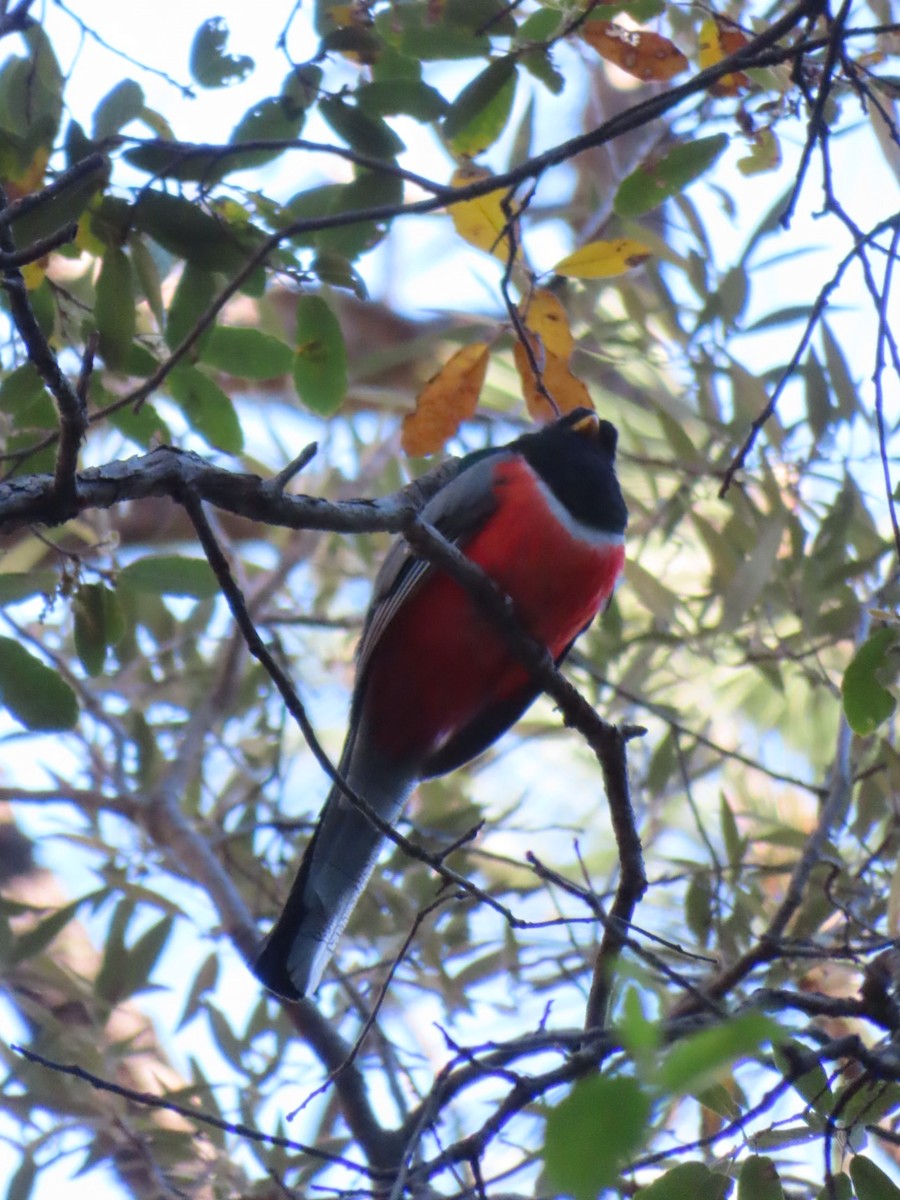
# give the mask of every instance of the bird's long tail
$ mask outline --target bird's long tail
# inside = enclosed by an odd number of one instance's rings
[[[254,966],[254,974],[268,989],[291,1000],[310,994],[316,989],[356,903],[373,870],[384,836],[336,787],[329,796],[312,838],[307,846],[285,906],[266,939]],[[378,768],[370,755],[353,753],[342,774],[352,789],[363,797],[384,820],[392,824],[398,819],[415,782],[410,772],[395,766]],[[358,765],[362,759],[364,771]]]

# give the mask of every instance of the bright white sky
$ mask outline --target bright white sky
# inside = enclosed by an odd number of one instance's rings
[[[74,114],[88,127],[95,104],[121,79],[131,76],[144,88],[148,104],[166,115],[180,138],[223,142],[251,103],[278,91],[289,65],[275,44],[290,5],[226,1],[217,8],[232,29],[231,49],[254,56],[258,69],[242,86],[211,92],[196,88],[196,99],[183,102],[172,85],[130,66],[88,38],[81,43],[76,24],[55,4],[46,2],[46,27],[66,69],[75,63],[69,98]],[[417,263],[417,271],[397,275],[392,298],[422,316],[422,297],[440,297],[442,305],[482,310],[498,304],[498,267],[486,257],[455,243],[453,272],[430,251],[446,233],[446,218],[437,217],[408,224],[400,233],[390,254],[373,255],[363,268],[374,293],[398,261]],[[193,30],[213,13],[207,0],[157,0],[153,6],[124,6],[109,0],[74,2],[81,18],[124,52],[189,84],[187,57]],[[826,249],[772,271],[767,288],[754,295],[746,322],[773,308],[809,302],[836,265],[833,224],[811,219],[821,202],[816,168],[807,181],[791,240]],[[736,174],[734,162],[746,151],[735,143],[717,168],[717,177],[738,202],[739,214],[734,222],[723,213],[713,190],[701,184],[690,195],[701,205],[724,263],[769,206],[776,191],[769,176],[750,180]],[[844,202],[864,229],[896,207],[897,183],[874,146],[861,165],[859,141],[834,144],[835,176],[845,190]],[[858,377],[871,375],[874,332],[871,310],[856,279],[836,299],[845,309],[834,320],[845,332],[845,344],[854,347],[852,366]],[[43,838],[43,861],[66,880],[74,896],[96,884],[89,872],[73,868],[73,857],[64,844],[47,837],[67,815],[44,810],[21,813],[26,827]],[[109,1200],[121,1193],[103,1169],[74,1184],[68,1180],[76,1158],[42,1174],[36,1198],[44,1200],[62,1186],[67,1196]],[[794,346],[779,332],[737,340],[736,352],[752,370],[763,362],[784,361]],[[236,959],[227,965],[220,991],[237,1021],[257,999],[259,989]],[[278,164],[265,186],[282,199],[311,184],[308,162],[297,154]],[[449,157],[428,139],[415,139],[413,164],[417,171],[445,181],[453,170]],[[148,1001],[162,1033],[175,1028],[183,1000],[176,987]],[[184,930],[173,941],[158,977],[178,979],[178,955],[197,956],[196,945]],[[293,26],[292,57],[299,61],[315,53],[316,42],[301,10]],[[786,138],[782,188],[788,183],[804,131],[798,123]],[[170,1045],[176,1064],[198,1049],[200,1022]],[[535,248],[542,264],[548,266],[570,247],[555,240]],[[448,74],[447,94],[452,96],[470,74],[474,64],[465,64]],[[892,423],[896,420],[898,393],[896,379],[887,383]],[[190,908],[203,903],[202,893],[184,887],[183,901]],[[328,130],[310,124],[304,135],[329,140]],[[6,1163],[18,1161],[0,1146],[0,1188]],[[423,1028],[431,1018],[424,1007],[409,1018]],[[346,166],[322,163],[319,168],[346,178]],[[543,138],[558,140],[558,129],[538,123]],[[407,121],[399,130],[409,141],[416,126]],[[781,250],[777,240],[770,240],[765,251],[773,257]],[[293,1136],[303,1137],[302,1119],[290,1129]],[[900,327],[900,303],[891,306]],[[202,1055],[215,1055],[210,1045],[203,1045]],[[219,1077],[229,1077],[224,1063]],[[302,1090],[289,1104],[302,1100]]]

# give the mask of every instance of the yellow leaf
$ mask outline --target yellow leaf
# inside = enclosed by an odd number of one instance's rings
[[[708,18],[703,21],[700,30],[698,44],[699,53],[698,59],[701,70],[715,65],[749,43],[747,37],[737,29],[721,25],[719,21],[713,18]],[[749,87],[750,80],[743,72],[725,75],[708,89],[711,94],[719,96],[737,95],[742,88]]]
[[[526,350],[522,342],[517,342],[513,350],[515,364],[521,379],[524,397],[529,413],[535,421],[546,422],[579,407],[594,408],[593,404],[585,384],[571,372],[566,362],[552,352],[535,353],[543,386],[555,404],[555,409],[541,391]]]
[[[545,351],[552,353],[567,363],[574,348],[574,338],[570,329],[566,312],[558,297],[552,292],[546,289],[537,289],[532,294],[526,306],[520,306],[519,310],[525,327],[539,338]]]
[[[45,276],[49,260],[49,254],[38,260],[24,265],[21,269],[21,271],[27,290],[32,291],[38,288],[43,281]]]
[[[425,385],[417,398],[415,410],[404,418],[401,438],[403,449],[409,456],[418,457],[436,452],[455,434],[460,424],[474,414],[485,378],[489,357],[489,346],[481,341],[460,348]]]
[[[511,254],[510,240],[507,232],[508,218],[502,207],[508,192],[504,189],[499,189],[475,198],[448,205],[447,210],[459,235],[469,243],[496,256],[506,262]],[[452,187],[461,187],[482,179],[490,178],[490,172],[476,166],[464,166],[455,171],[450,181]]]
[[[619,275],[644,262],[652,255],[649,247],[633,239],[621,238],[610,241],[597,241],[586,244],[557,263],[553,270],[556,274],[581,278],[609,278]]]

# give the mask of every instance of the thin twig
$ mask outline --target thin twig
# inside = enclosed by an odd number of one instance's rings
[[[77,1064],[64,1064],[49,1058],[21,1045],[12,1044],[11,1049],[31,1062],[56,1072],[82,1080],[95,1089],[111,1093],[140,1106],[170,1111],[196,1124],[205,1125],[248,1140],[298,1152],[357,1171],[370,1178],[378,1178],[379,1172],[363,1163],[354,1161],[314,1146],[277,1135],[265,1134],[242,1123],[227,1121],[197,1108],[181,1104],[155,1094],[130,1088],[93,1074]]]
[[[78,229],[77,223],[71,222],[53,233],[17,250],[0,252],[0,270],[4,270],[14,267],[21,267],[40,260],[53,251],[75,239]]]

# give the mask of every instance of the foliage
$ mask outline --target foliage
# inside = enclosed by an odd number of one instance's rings
[[[3,271],[0,699],[5,746],[0,833],[0,959],[11,1044],[2,1099],[13,1200],[53,1187],[53,1171],[113,1169],[116,1195],[305,1195],[322,1186],[352,1195],[750,1197],[894,1197],[900,1081],[892,1040],[900,1030],[895,719],[899,530],[893,507],[898,351],[895,332],[900,31],[885,0],[735,0],[723,11],[651,0],[604,4],[543,0],[411,0],[257,6],[272,38],[237,33],[216,12],[152,50],[150,13],[132,14],[145,40],[137,54],[66,6],[0,5],[0,265]],[[339,751],[351,649],[384,533],[405,530],[439,479],[403,459],[503,442],[525,423],[588,401],[617,424],[630,518],[627,577],[603,621],[583,636],[565,668],[580,697],[551,672],[540,678],[572,729],[543,701],[474,768],[422,785],[407,816],[420,856],[390,847],[316,1000],[288,1006],[260,994],[244,966],[281,899],[324,786],[309,745],[306,706],[332,757]],[[446,861],[469,886],[443,890],[434,868]]]

